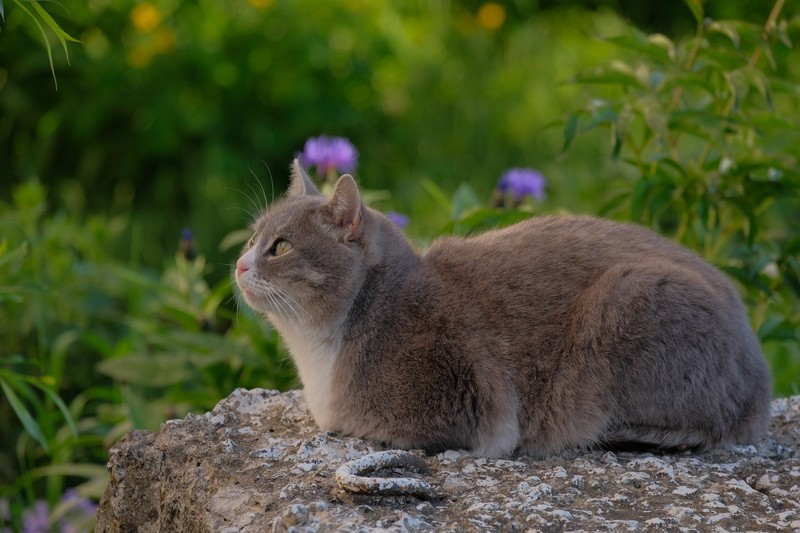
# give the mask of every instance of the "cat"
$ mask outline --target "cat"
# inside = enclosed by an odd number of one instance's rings
[[[380,213],[364,205],[356,182],[349,174],[339,178],[331,198],[322,196],[298,161],[293,162],[289,194],[272,204],[254,224],[254,234],[237,263],[235,278],[246,303],[269,320],[283,338],[296,365],[312,415],[321,429],[376,440],[393,447],[437,452],[459,448],[480,456],[499,457],[520,454],[542,458],[564,450],[631,444],[657,448],[704,449],[723,443],[756,441],[765,431],[769,415],[770,375],[737,291],[722,273],[690,251],[642,227],[583,216],[541,216],[475,236],[440,238],[423,254],[416,252],[397,225]]]

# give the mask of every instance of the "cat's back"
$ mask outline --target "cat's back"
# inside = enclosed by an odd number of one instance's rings
[[[521,276],[552,281],[557,278],[579,285],[588,282],[612,266],[620,264],[672,264],[694,271],[716,285],[729,285],[723,275],[693,252],[641,226],[585,216],[542,216],[532,218],[508,227],[465,238],[448,237],[435,241],[423,257],[429,267],[455,280],[476,278],[485,279],[488,272],[508,280]]]
[[[468,261],[476,257],[491,261],[505,262],[513,258],[508,255],[523,253],[530,254],[523,259],[533,258],[562,262],[590,256],[594,263],[621,257],[635,256],[644,252],[666,257],[678,253],[684,260],[694,255],[672,242],[641,226],[585,216],[540,216],[531,218],[511,226],[468,237],[446,237],[435,241],[426,254],[427,260],[434,262],[443,261],[447,262]]]

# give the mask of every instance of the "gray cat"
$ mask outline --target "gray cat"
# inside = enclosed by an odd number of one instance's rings
[[[379,440],[397,448],[466,449],[483,456],[505,456],[516,452],[541,457],[569,448],[636,443],[661,448],[704,448],[727,442],[754,442],[764,431],[768,420],[770,389],[769,372],[737,292],[723,274],[691,252],[640,227],[586,217],[539,217],[471,238],[440,238],[423,255],[416,252],[394,222],[362,203],[358,186],[349,174],[341,177],[330,200],[320,194],[296,160],[289,195],[273,204],[254,224],[255,234],[237,263],[236,280],[248,305],[268,318],[284,339],[298,369],[310,410],[321,429]]]

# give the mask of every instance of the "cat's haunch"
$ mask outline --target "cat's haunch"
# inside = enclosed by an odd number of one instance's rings
[[[320,194],[296,160],[289,195],[271,205],[254,225],[255,234],[237,262],[236,279],[246,303],[269,319],[286,343],[299,372],[311,412],[322,429],[377,440],[399,448],[467,449],[479,455],[502,456],[517,452],[541,457],[568,448],[635,443],[664,448],[703,448],[727,442],[753,442],[763,434],[768,420],[770,385],[768,369],[737,291],[723,274],[690,251],[641,227],[586,217],[536,217],[509,227],[468,238],[441,238],[419,255],[392,221],[362,203],[356,182],[347,174],[339,180],[331,199]]]

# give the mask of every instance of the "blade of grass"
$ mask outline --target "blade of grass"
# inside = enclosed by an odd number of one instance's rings
[[[439,206],[448,213],[452,211],[452,205],[449,199],[439,187],[435,183],[428,179],[424,179],[420,182],[422,186]]]
[[[56,35],[63,47],[68,64],[69,64],[69,58],[67,45],[67,41],[76,42],[80,42],[71,36],[63,30],[47,11],[42,8],[38,1],[32,0],[32,4],[34,8],[40,16]]]
[[[78,437],[78,428],[69,410],[57,393],[49,387],[43,384],[32,382],[31,383],[35,386],[43,391],[56,405],[63,415],[68,426],[74,437]]]
[[[12,408],[25,429],[42,447],[45,452],[49,454],[49,447],[45,439],[40,427],[36,421],[11,387],[4,378],[0,378],[0,386],[3,390]]]
[[[51,46],[48,38],[43,26],[37,19],[35,15],[23,5],[20,0],[14,0],[15,4],[32,19],[38,28],[42,35],[48,56],[49,62],[53,76],[56,90],[58,89],[57,80],[54,65]]]

